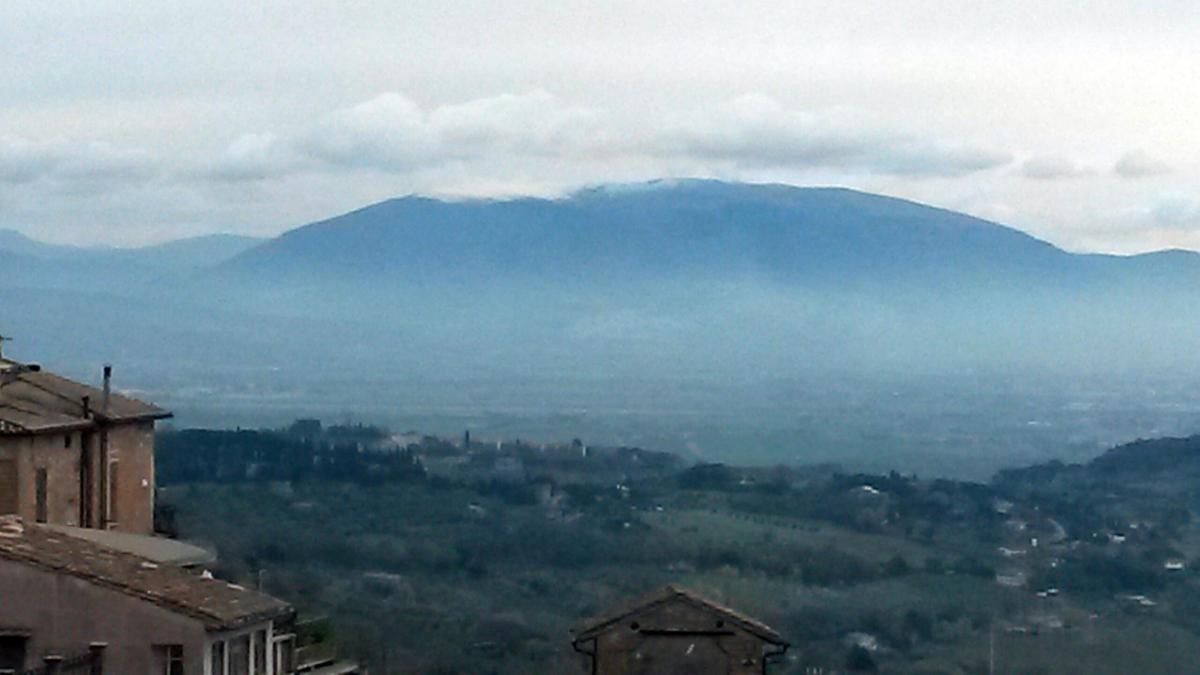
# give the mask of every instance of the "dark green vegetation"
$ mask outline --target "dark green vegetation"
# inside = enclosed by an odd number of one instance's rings
[[[806,667],[899,673],[985,673],[993,639],[997,673],[1193,673],[1200,640],[1200,580],[1191,566],[1200,550],[1196,524],[1200,438],[1147,442],[1121,447],[1086,465],[1051,464],[1003,474],[989,484],[889,475],[846,474],[833,467],[751,469],[715,464],[687,466],[672,456],[634,448],[591,448],[583,444],[469,443],[387,434],[363,426],[317,429],[309,423],[280,432],[183,432],[160,437],[161,500],[176,509],[181,536],[219,542],[222,573],[250,584],[256,579],[306,612],[329,615],[343,645],[379,672],[582,672],[566,628],[618,600],[669,582],[681,583],[769,622],[794,644],[792,658],[774,672],[804,673]],[[284,479],[279,472],[293,452],[314,469]],[[419,469],[388,475],[389,457],[416,458]]]

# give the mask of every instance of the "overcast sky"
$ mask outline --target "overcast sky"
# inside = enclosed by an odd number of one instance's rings
[[[1122,2],[1100,0],[914,1],[688,0],[684,1],[432,0],[137,2],[8,0],[0,5],[0,225],[56,242],[136,244],[217,231],[267,235],[383,199],[413,192],[444,195],[555,195],[583,185],[681,175],[847,186],[915,199],[1012,224],[1069,249],[1130,252],[1171,246],[1200,249],[1200,6],[1195,0]]]

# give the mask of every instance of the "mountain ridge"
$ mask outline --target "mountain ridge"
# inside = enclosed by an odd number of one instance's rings
[[[640,189],[586,188],[560,198],[533,197],[443,200],[417,195],[389,199],[292,229],[219,265],[219,274],[269,279],[272,265],[303,265],[305,275],[324,268],[353,274],[365,267],[377,271],[397,267],[394,256],[402,253],[410,267],[421,268],[430,261],[532,271],[561,277],[560,264],[569,263],[575,271],[608,266],[624,274],[640,266],[664,270],[682,264],[711,270],[731,266],[780,273],[808,270],[836,273],[838,267],[888,264],[898,273],[904,265],[930,266],[955,259],[978,266],[994,266],[1001,258],[993,252],[1011,250],[1006,266],[1039,259],[1041,267],[1068,260],[1075,255],[1012,227],[903,199],[842,188],[806,188],[776,184],[749,184],[691,180],[643,184]]]

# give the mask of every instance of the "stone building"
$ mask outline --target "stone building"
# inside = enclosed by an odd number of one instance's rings
[[[273,675],[291,672],[287,626],[294,620],[293,607],[273,597],[174,565],[160,563],[67,534],[54,527],[23,522],[18,516],[0,516],[0,669],[19,672],[43,663],[47,656],[68,659],[87,653],[95,645],[103,645],[103,673],[162,673],[168,675]]]
[[[100,389],[49,373],[36,366],[0,358],[0,514],[17,514],[26,521],[145,534],[153,533],[154,499],[154,422],[171,416],[168,411],[111,391],[111,368],[105,367]]]
[[[759,622],[689,591],[672,585],[624,604],[588,621],[573,631],[575,649],[589,657],[592,675],[669,675],[675,673],[693,675],[748,675],[765,673],[768,661],[783,655],[789,646],[776,632]]]

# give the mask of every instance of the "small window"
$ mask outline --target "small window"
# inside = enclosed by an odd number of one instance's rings
[[[64,437],[64,448],[68,449],[72,447],[72,435],[67,433]]]
[[[250,675],[250,635],[243,635],[229,641],[229,675]]]
[[[184,669],[183,646],[176,644],[170,645],[159,645],[155,646],[156,657],[159,664],[157,672],[163,675],[184,675]]]
[[[37,468],[35,475],[35,487],[36,503],[35,514],[37,523],[46,523],[48,515],[47,495],[48,481],[47,469],[43,468]]]
[[[7,514],[18,513],[18,476],[15,462],[10,460],[0,460],[0,514]]]
[[[0,635],[0,671],[22,672],[25,666],[26,644],[27,638],[22,635],[13,635]]]
[[[118,479],[119,471],[118,473],[119,464],[113,461],[109,466],[109,491],[108,495],[109,505],[109,525],[119,523],[120,518],[118,508],[120,501],[119,484]]]
[[[210,655],[211,664],[210,671],[211,675],[225,675],[225,644],[222,640],[211,644]]]

